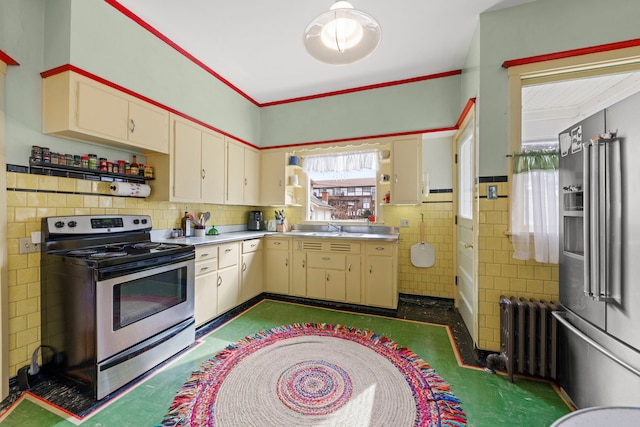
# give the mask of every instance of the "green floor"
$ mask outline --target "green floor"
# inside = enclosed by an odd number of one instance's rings
[[[311,322],[340,324],[372,330],[387,337],[412,350],[429,363],[451,386],[454,393],[461,401],[468,419],[467,426],[548,426],[556,419],[569,412],[569,409],[548,383],[517,378],[514,384],[508,382],[505,376],[489,374],[483,371],[458,366],[446,327],[401,320],[334,311],[280,302],[265,300],[255,306],[204,338],[204,344],[176,360],[120,398],[86,419],[80,425],[105,427],[118,426],[153,426],[160,422],[175,394],[192,371],[198,368],[201,362],[227,345],[255,332],[279,325]],[[3,426],[27,427],[70,426],[74,424],[28,401],[22,401],[2,423]]]

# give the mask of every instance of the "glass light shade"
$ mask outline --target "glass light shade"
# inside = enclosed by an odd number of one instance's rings
[[[345,1],[337,1],[330,10],[316,17],[307,27],[303,36],[303,41],[306,49],[313,57],[322,62],[334,65],[340,65],[352,63],[361,60],[373,52],[380,42],[381,34],[380,26],[374,18],[363,12],[354,9],[350,3]]]

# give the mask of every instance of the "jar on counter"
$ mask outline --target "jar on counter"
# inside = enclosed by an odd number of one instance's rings
[[[81,156],[81,167],[87,169],[89,168],[89,156]]]

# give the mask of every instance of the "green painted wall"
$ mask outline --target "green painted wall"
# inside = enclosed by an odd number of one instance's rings
[[[459,99],[460,75],[447,77],[324,98],[263,108],[261,141],[263,146],[272,146],[395,133],[429,129],[450,127],[454,125],[460,113]]]
[[[519,6],[482,14],[480,18],[480,53],[479,110],[479,148],[480,176],[507,175],[507,163],[504,156],[508,153],[508,86],[507,71],[501,67],[503,61],[639,38],[640,0],[538,0]]]

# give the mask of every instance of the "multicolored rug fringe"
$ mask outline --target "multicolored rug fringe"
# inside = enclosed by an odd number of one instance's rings
[[[228,346],[202,364],[199,370],[194,371],[178,392],[160,426],[180,426],[215,425],[215,407],[208,411],[199,410],[197,415],[193,414],[195,404],[201,392],[206,388],[215,392],[221,385],[227,374],[247,356],[277,340],[309,335],[325,336],[348,340],[363,345],[384,357],[400,370],[411,388],[416,404],[416,418],[413,426],[461,427],[466,425],[466,416],[461,408],[459,399],[455,397],[450,387],[430,365],[409,349],[400,346],[390,339],[372,331],[336,324],[314,323],[297,323],[272,328],[246,337]],[[210,375],[214,370],[219,381],[214,384],[209,383]]]

